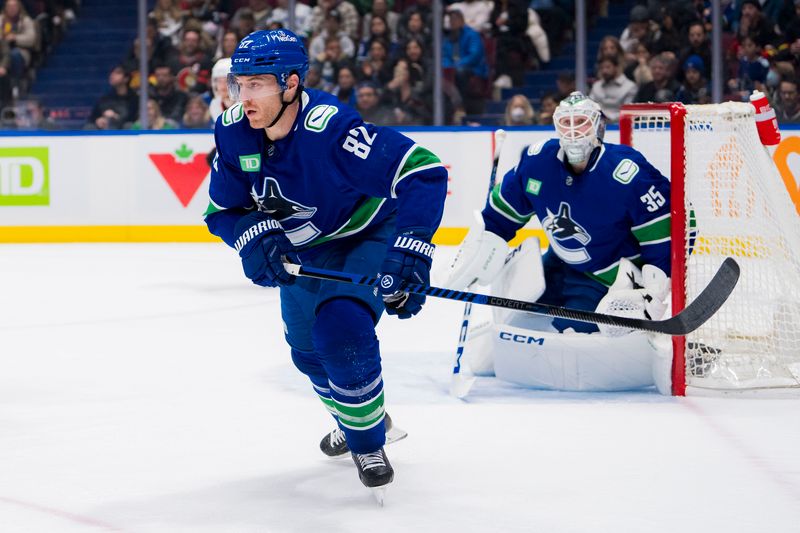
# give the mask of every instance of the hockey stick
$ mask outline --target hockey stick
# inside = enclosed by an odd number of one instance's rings
[[[449,391],[451,396],[459,398],[464,398],[469,392],[476,379],[474,375],[468,371],[464,372],[462,366],[461,361],[464,351],[466,343],[472,308],[472,302],[466,302],[464,307],[456,352],[451,378]],[[506,132],[502,129],[498,129],[494,134],[494,149],[492,167],[490,175],[488,190],[490,196],[495,185],[499,161],[503,144],[506,137]],[[472,283],[466,289],[472,288]]]
[[[435,297],[533,313],[538,315],[558,317],[586,322],[659,333],[674,336],[683,336],[697,329],[713,316],[728,298],[738,281],[740,272],[739,264],[733,258],[726,258],[712,279],[699,295],[683,310],[669,319],[657,321],[603,314],[534,302],[530,302],[418,284],[408,284],[403,291]],[[288,263],[283,263],[286,269],[291,275],[310,277],[325,280],[369,286],[377,286],[380,282],[380,278],[328,270]]]

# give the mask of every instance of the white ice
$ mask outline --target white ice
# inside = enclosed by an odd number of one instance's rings
[[[447,387],[462,305],[431,298],[421,316],[407,322],[384,316],[379,327],[389,412],[410,437],[386,449],[397,473],[382,509],[359,482],[351,460],[327,460],[316,446],[333,424],[304,378],[292,367],[282,336],[277,291],[251,286],[243,276],[236,254],[222,245],[0,245],[0,532],[357,532],[800,532],[800,401],[791,399],[671,398],[650,391],[610,394],[559,393],[527,390],[481,377],[465,402],[449,397]]]

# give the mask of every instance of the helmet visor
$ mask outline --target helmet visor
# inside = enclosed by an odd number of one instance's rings
[[[273,95],[280,94],[282,90],[274,76],[269,74],[263,74],[251,76],[229,74],[227,75],[229,97],[235,102],[257,99]]]

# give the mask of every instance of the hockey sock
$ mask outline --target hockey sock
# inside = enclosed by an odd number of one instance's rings
[[[292,359],[296,367],[304,374],[309,377],[315,392],[324,405],[327,410],[338,420],[338,415],[331,399],[330,389],[327,375],[320,362],[318,356],[313,352],[298,350],[292,347],[291,352]]]
[[[320,308],[312,333],[314,347],[328,376],[331,401],[338,417],[339,424],[344,432],[351,451],[358,453],[373,452],[385,444],[383,385],[378,344],[371,311],[363,304],[353,299],[337,298],[324,303]]]

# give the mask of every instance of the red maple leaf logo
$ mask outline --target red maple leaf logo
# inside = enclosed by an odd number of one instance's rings
[[[206,154],[195,154],[183,143],[180,148],[173,153],[149,154],[149,157],[184,207],[187,207],[210,171],[206,158]]]

